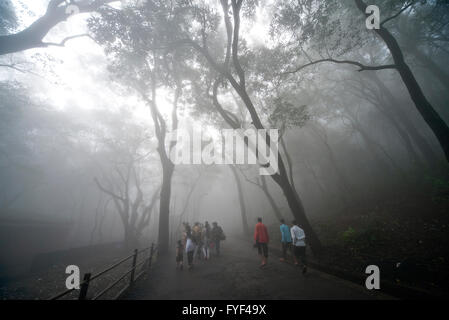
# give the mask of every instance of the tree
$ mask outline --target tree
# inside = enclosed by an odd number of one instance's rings
[[[69,5],[66,0],[50,0],[45,14],[23,30],[14,34],[0,35],[0,56],[6,54],[18,52],[33,48],[40,48],[54,45],[59,46],[63,46],[67,41],[77,37],[87,35],[78,35],[70,36],[64,39],[59,43],[50,43],[42,41],[46,35],[58,24],[66,20],[72,13],[67,10]],[[80,13],[92,12],[97,10],[106,4],[118,0],[83,0],[75,2]],[[11,27],[16,25],[14,13],[9,6],[9,10],[5,12],[7,19],[1,22],[5,24],[4,28],[11,29]]]
[[[153,161],[154,153],[151,142],[153,135],[142,124],[136,124],[128,111],[123,109],[115,114],[107,114],[101,113],[97,115],[103,119],[91,132],[91,144],[95,142],[96,146],[89,159],[96,167],[93,180],[96,187],[112,201],[122,223],[124,232],[124,242],[128,249],[134,249],[138,244],[143,231],[148,225],[153,211],[160,196],[160,187],[156,181],[160,178]]]
[[[98,178],[94,178],[94,182],[100,190],[111,198],[121,219],[124,229],[124,241],[127,248],[132,249],[138,247],[138,242],[143,230],[148,224],[151,218],[151,214],[160,195],[160,188],[156,188],[149,202],[145,203],[143,189],[142,191],[141,179],[136,169],[137,165],[135,159],[129,159],[129,162],[121,166],[115,165],[115,174],[110,177],[104,175],[103,179],[107,184],[105,186]]]
[[[244,169],[239,166],[240,167],[237,167],[247,182],[256,186],[263,191],[273,211],[274,215],[279,222],[283,217],[280,209],[276,203],[276,202],[269,190],[265,176],[263,176],[257,177],[253,180],[248,177],[244,171]]]
[[[199,33],[199,39],[183,34],[184,38],[177,42],[180,44],[185,44],[195,49],[207,62],[209,67],[218,75],[212,87],[212,94],[214,106],[218,112],[223,118],[232,128],[237,129],[240,127],[235,115],[224,109],[218,100],[218,89],[225,79],[230,84],[244,104],[251,117],[252,124],[257,129],[265,129],[260,116],[247,90],[247,86],[245,72],[240,62],[239,54],[240,18],[243,0],[232,0],[230,3],[226,0],[222,0],[221,3],[223,18],[226,30],[226,45],[223,63],[219,63],[213,56],[207,44],[209,38],[215,31],[207,33],[214,25],[215,21],[208,23],[205,21],[212,20],[212,17],[206,17],[208,13],[207,9],[202,8],[198,9],[202,28]],[[318,254],[321,250],[321,243],[312,228],[305,214],[305,210],[299,197],[295,192],[288,178],[288,175],[281,155],[278,154],[278,163],[279,171],[270,177],[278,184],[283,191],[293,215],[298,222],[304,229],[308,237],[313,251]],[[252,3],[248,3],[246,9],[250,10]],[[233,21],[231,21],[230,12],[232,12]],[[267,142],[268,148],[270,145],[270,138]],[[216,48],[213,49],[215,54]],[[199,40],[200,44],[195,40]]]
[[[402,50],[394,35],[385,27],[386,23],[392,21],[405,11],[412,7],[418,10],[418,1],[395,1],[391,2],[379,1],[387,8],[381,12],[392,12],[390,16],[382,21],[379,28],[372,31],[380,37],[388,50],[388,54],[393,63],[375,66],[367,65],[357,61],[333,58],[331,51],[340,56],[358,47],[363,47],[367,40],[363,38],[361,29],[365,26],[364,22],[356,17],[353,9],[348,1],[339,2],[329,1],[317,4],[317,2],[312,0],[293,4],[284,2],[275,19],[275,27],[282,26],[295,34],[297,41],[318,41],[320,45],[312,45],[312,47],[320,51],[325,51],[328,57],[309,62],[286,72],[286,74],[298,72],[310,66],[322,63],[350,64],[358,67],[358,71],[394,69],[398,72],[412,99],[417,110],[433,132],[445,154],[447,162],[449,159],[449,128],[433,107],[424,94],[421,87],[406,61]],[[366,12],[367,5],[361,0],[354,0],[355,6],[364,17],[369,16]],[[307,18],[298,23],[293,22],[293,17],[299,17],[305,14]],[[300,42],[298,50],[303,50],[306,42]],[[349,12],[348,16],[342,19],[341,12]],[[335,14],[339,14],[340,21],[336,19]],[[349,24],[341,22],[349,20]],[[332,27],[328,28],[331,22]]]
[[[164,48],[160,48],[160,43],[166,42],[166,38],[170,36],[170,27],[179,17],[175,9],[164,1],[149,1],[135,7],[128,7],[121,10],[116,10],[112,8],[103,8],[99,9],[100,16],[93,17],[87,22],[97,42],[104,47],[111,60],[110,70],[117,81],[137,93],[150,109],[157,145],[157,150],[162,168],[162,181],[160,203],[158,243],[159,252],[164,253],[168,251],[169,239],[170,203],[172,179],[175,168],[174,164],[169,157],[171,150],[176,146],[175,141],[166,146],[167,133],[171,130],[176,131],[178,127],[178,117],[177,112],[183,89],[183,77],[187,70],[183,62],[189,52],[181,51],[169,52]],[[173,95],[170,123],[165,119],[158,104],[158,93],[160,89],[170,90]],[[155,15],[155,23],[147,17]]]

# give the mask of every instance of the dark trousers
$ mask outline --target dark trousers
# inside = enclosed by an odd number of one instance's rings
[[[282,242],[282,246],[283,258],[286,259],[287,257],[287,251],[291,251],[291,243],[287,242]]]
[[[220,240],[215,240],[215,247],[217,256],[221,255],[220,254]]]
[[[266,258],[268,258],[268,244],[266,243],[261,243],[257,242],[258,251],[259,255],[263,255]]]
[[[297,260],[301,261],[301,263],[305,266],[307,265],[306,256],[306,247],[304,246],[294,246],[294,253]]]
[[[187,251],[187,256],[188,264],[190,267],[193,263],[194,253],[194,251],[189,251],[188,253]]]

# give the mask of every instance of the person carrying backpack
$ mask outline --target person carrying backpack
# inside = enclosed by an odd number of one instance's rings
[[[281,234],[281,240],[283,256],[283,257],[279,260],[283,262],[286,260],[287,256],[287,251],[291,251],[292,240],[291,235],[290,228],[285,224],[285,220],[281,218],[280,222],[281,222],[280,228]]]
[[[304,231],[298,225],[296,221],[292,221],[293,226],[291,229],[291,238],[292,236],[294,254],[295,266],[299,266],[299,262],[297,261],[301,261],[303,267],[302,271],[304,275],[307,271],[306,260],[306,245],[305,241],[306,237]]]

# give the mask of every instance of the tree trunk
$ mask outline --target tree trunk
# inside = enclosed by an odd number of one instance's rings
[[[278,149],[278,173],[270,176],[279,186],[281,188],[296,221],[301,225],[305,232],[310,245],[314,254],[319,254],[322,250],[322,245],[318,237],[311,226],[306,215],[301,199],[290,183],[282,156]],[[233,77],[228,77],[228,79],[245,104],[251,116],[251,118],[256,129],[265,129],[252,102],[245,89],[240,86]],[[267,141],[267,147],[270,148],[270,141]]]
[[[282,190],[294,217],[299,224],[303,227],[313,252],[318,255],[322,250],[322,245],[318,237],[311,226],[307,218],[301,199],[290,183],[282,156],[278,150],[278,173],[271,175],[272,179],[279,185]],[[251,118],[256,129],[265,129],[250,98],[245,89],[240,86],[233,78],[228,78],[236,91],[242,99],[246,106],[251,116]],[[267,147],[270,148],[270,141],[267,141]]]
[[[437,157],[435,153],[432,148],[426,140],[416,128],[410,120],[408,116],[399,110],[399,103],[392,93],[378,77],[376,73],[371,73],[371,78],[378,86],[382,93],[387,99],[390,105],[388,109],[391,114],[397,119],[398,119],[413,140],[413,141],[420,151],[422,155],[426,160],[429,166],[434,166],[437,162]]]
[[[254,105],[246,90],[244,71],[239,62],[238,55],[238,41],[240,25],[240,11],[242,2],[236,2],[232,1],[232,9],[234,22],[234,26],[233,30],[228,16],[229,12],[229,7],[222,1],[223,10],[227,32],[228,43],[224,69],[216,63],[208,51],[203,48],[193,41],[187,42],[203,55],[214,69],[223,77],[227,79],[242,100],[251,117],[252,123],[256,129],[265,129]],[[285,166],[280,153],[278,149],[278,172],[270,177],[280,186],[286,198],[293,215],[297,221],[303,228],[314,253],[318,254],[322,248],[321,243],[312,228],[306,216],[304,208],[300,199],[290,184]],[[229,114],[224,111],[216,100],[216,92],[220,81],[216,82],[214,86],[214,104],[218,111],[226,122],[234,129],[239,129],[239,124],[229,118]],[[231,57],[234,68],[238,75],[239,81],[237,81],[231,73],[226,70]],[[271,149],[270,145],[270,141],[267,141],[267,147]]]
[[[434,133],[440,144],[446,156],[446,161],[449,161],[449,128],[430,103],[425,96],[415,77],[404,59],[402,51],[396,39],[388,30],[383,27],[374,31],[380,36],[387,46],[392,56],[397,69],[418,111]],[[367,6],[362,0],[355,0],[357,7],[366,15],[365,13]]]
[[[249,229],[247,217],[246,208],[244,200],[243,191],[242,185],[236,168],[232,165],[229,166],[234,176],[237,187],[237,191],[239,200],[242,223],[242,226],[244,235],[250,235],[250,231]]]
[[[349,207],[350,203],[348,196],[351,199],[356,199],[353,195],[353,189],[344,172],[336,158],[335,154],[331,146],[329,145],[327,135],[325,131],[323,136],[315,130],[316,135],[320,138],[321,141],[324,146],[328,156],[329,162],[333,168],[333,172],[337,175],[338,184],[341,190],[343,190],[342,194],[341,199],[344,203],[344,206]]]
[[[36,20],[27,28],[15,34],[3,35],[0,36],[0,56],[11,53],[20,52],[28,49],[46,47],[49,45],[43,42],[43,40],[48,33],[57,25],[62,22],[67,20],[70,15],[66,13],[67,5],[59,5],[64,3],[64,0],[50,0],[46,13],[41,17]],[[115,1],[113,0],[97,0],[97,1],[81,3],[83,1],[78,1],[76,4],[80,13],[93,12],[103,5]]]
[[[309,161],[305,159],[303,159],[303,163],[305,168],[310,172],[314,179],[316,184],[318,187],[323,197],[326,197],[328,194],[321,183],[319,178]]]
[[[270,192],[269,191],[266,181],[265,177],[263,176],[261,176],[261,181],[262,183],[261,188],[266,196],[275,214],[277,219],[280,221],[283,217],[280,210]],[[296,195],[296,192],[293,186],[292,187]]]
[[[416,46],[409,48],[412,55],[425,66],[425,68],[431,72],[441,83],[446,90],[448,93],[449,91],[449,74],[443,71],[443,68],[439,67],[434,61],[425,54],[419,50]]]
[[[365,142],[366,148],[375,160],[375,161],[380,167],[382,172],[386,172],[390,171],[390,167],[396,169],[393,172],[398,174],[404,181],[408,182],[406,177],[400,166],[398,166],[394,160],[390,155],[385,149],[385,148],[373,139],[361,126],[356,124],[354,127],[355,131],[356,129]],[[374,149],[376,147],[385,157],[389,161],[390,165],[387,164],[382,157],[377,154]]]
[[[381,102],[373,104],[376,109],[389,121],[392,127],[396,130],[399,135],[412,162],[414,166],[419,167],[422,163],[421,159],[417,153],[414,147],[409,135],[396,120],[389,110],[392,106],[385,106]]]
[[[174,170],[174,166],[169,160],[167,161],[161,157],[163,172],[162,184],[160,198],[159,228],[158,237],[158,251],[163,254],[167,253],[169,245],[169,221],[171,190],[171,182]]]
[[[307,238],[307,242],[309,243],[314,254],[319,254],[322,250],[322,245],[318,237],[314,231],[307,218],[305,212],[305,210],[301,201],[294,191],[288,180],[283,162],[279,160],[279,169],[280,174],[276,174],[271,176],[274,181],[279,185],[282,190],[290,208],[295,219],[298,223],[304,230]]]

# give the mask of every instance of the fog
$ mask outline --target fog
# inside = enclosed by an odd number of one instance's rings
[[[128,250],[159,244],[162,251],[171,251],[182,236],[182,222],[218,222],[229,238],[239,239],[252,234],[257,218],[261,217],[276,238],[280,218],[299,221],[311,238],[312,249],[333,243],[323,225],[337,224],[376,212],[397,217],[398,212],[433,218],[438,205],[442,225],[447,218],[449,89],[448,4],[443,1],[417,2],[384,25],[399,44],[401,53],[394,52],[382,35],[366,28],[364,15],[352,1],[304,1],[244,1],[241,12],[226,1],[173,1],[170,5],[162,1],[108,1],[92,10],[83,10],[86,1],[80,1],[81,13],[60,21],[33,44],[20,47],[12,37],[41,17],[66,6],[64,1],[1,0],[0,5],[0,172],[0,277],[5,281],[28,274],[41,254],[113,244]],[[259,165],[175,164],[166,156],[174,146],[164,139],[173,130],[201,130],[216,138],[222,129],[279,129],[280,171],[273,176],[260,176]],[[410,1],[377,1],[370,1],[381,8],[381,20],[394,15]],[[232,36],[237,24],[241,24],[239,38]],[[17,39],[18,43],[31,41],[29,37]],[[60,45],[65,38],[78,35]]]

